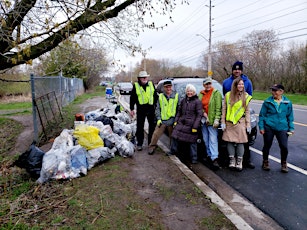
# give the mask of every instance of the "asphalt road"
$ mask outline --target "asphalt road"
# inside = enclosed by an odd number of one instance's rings
[[[245,169],[241,172],[237,172],[224,168],[213,173],[240,194],[252,204],[279,224],[283,229],[307,229],[307,186],[306,179],[307,173],[306,169],[307,165],[307,144],[306,140],[307,126],[307,107],[301,106],[294,106],[295,124],[295,134],[289,138],[289,150],[288,161],[289,173],[285,174],[280,172],[280,157],[278,144],[275,138],[270,155],[270,165],[271,169],[269,172],[261,170],[262,159],[262,155],[261,151],[263,143],[262,135],[258,134],[255,144],[251,146],[252,154],[252,160],[256,167],[255,169]],[[259,114],[262,102],[257,101],[252,103],[253,109]],[[216,182],[212,182],[208,177],[206,183],[215,189],[220,185]],[[257,223],[253,226],[257,230]],[[130,98],[126,96],[127,103]],[[240,207],[238,207],[237,212],[240,212]],[[205,175],[201,176],[205,179]],[[263,229],[259,225],[259,229]],[[200,170],[197,171],[204,171],[204,169]]]
[[[261,150],[263,145],[263,139],[262,135],[258,134],[255,144],[251,147],[254,165],[256,165],[256,169],[247,169],[239,173],[225,169],[217,171],[216,174],[251,201],[261,210],[269,215],[285,229],[307,229],[307,183],[306,179],[307,173],[306,169],[307,165],[307,145],[306,141],[307,125],[307,107],[295,106],[294,110],[295,122],[295,134],[289,138],[289,153],[288,157],[289,169],[289,174],[280,173],[280,154],[277,140],[275,137],[270,153],[271,156],[270,163],[271,170],[269,172],[261,170],[262,158]],[[258,115],[262,103],[251,103]]]

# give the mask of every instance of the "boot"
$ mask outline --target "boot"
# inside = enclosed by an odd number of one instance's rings
[[[269,171],[270,169],[269,165],[269,161],[267,160],[263,160],[262,169],[266,171]]]
[[[230,161],[229,162],[229,168],[233,169],[234,167],[235,169],[235,162],[236,164],[235,159],[235,157],[233,156],[229,156]]]
[[[284,160],[281,164],[281,172],[285,173],[289,173],[288,172],[287,162],[285,161]]]
[[[237,157],[236,166],[237,171],[242,171],[242,169],[243,157]]]

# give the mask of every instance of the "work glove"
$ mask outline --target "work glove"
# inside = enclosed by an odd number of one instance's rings
[[[177,122],[174,122],[173,126],[174,128],[177,124]]]
[[[219,124],[219,119],[215,119],[213,125],[214,128],[218,128]]]
[[[162,123],[162,120],[158,120],[157,122],[157,126],[160,127]]]
[[[289,136],[293,135],[294,132],[292,131],[288,131],[287,134]]]
[[[224,131],[226,130],[226,124],[221,124],[221,128],[223,132]]]
[[[197,131],[197,129],[192,129],[192,133],[196,133]]]
[[[134,109],[133,111],[132,109],[130,112],[131,117],[134,117],[135,113]]]
[[[247,129],[246,129],[248,134],[252,133],[251,132],[251,127],[247,127]]]

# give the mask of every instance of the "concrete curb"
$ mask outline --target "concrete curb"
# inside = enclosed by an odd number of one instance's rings
[[[283,229],[275,221],[265,214],[234,189],[228,185],[218,176],[211,170],[204,165],[200,163],[197,167],[204,172],[201,179],[190,169],[184,164],[175,156],[169,156],[172,161],[183,173],[186,176],[202,191],[204,195],[210,198],[211,202],[215,204],[224,215],[240,230],[256,229],[263,230],[274,230]],[[159,139],[158,145],[164,152],[168,152],[169,148]],[[121,100],[121,96],[119,96],[118,101],[129,112],[129,104],[126,102]],[[148,133],[147,127],[145,127],[145,132]],[[211,188],[214,187],[215,191]]]

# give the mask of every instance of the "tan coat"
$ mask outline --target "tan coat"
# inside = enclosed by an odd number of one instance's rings
[[[222,123],[226,123],[226,129],[223,133],[222,139],[225,141],[229,142],[240,143],[247,143],[248,141],[248,137],[246,129],[248,127],[250,127],[250,115],[249,104],[247,105],[245,113],[245,116],[241,117],[241,118],[237,124],[235,124],[235,125],[231,122],[226,121],[226,115],[227,105],[225,100],[224,99],[222,110]]]

